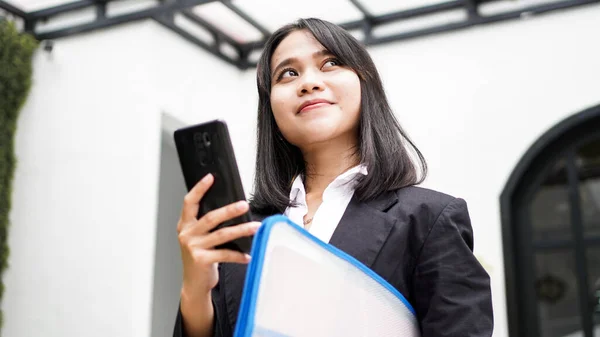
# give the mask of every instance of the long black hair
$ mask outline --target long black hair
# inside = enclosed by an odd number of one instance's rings
[[[285,26],[273,33],[266,43],[257,66],[257,83],[259,96],[257,134],[257,151],[255,172],[254,193],[250,202],[253,212],[260,214],[282,213],[290,204],[289,194],[293,180],[297,175],[305,172],[305,163],[301,151],[285,139],[278,128],[273,113],[270,100],[271,84],[271,59],[274,52],[283,39],[293,32],[299,30],[307,30],[330,52],[344,65],[355,71],[360,79],[361,91],[361,104],[359,126],[358,152],[361,164],[367,165],[368,175],[359,177],[355,190],[355,196],[362,202],[376,197],[383,192],[421,183],[427,174],[427,167],[424,157],[400,126],[388,103],[379,74],[370,56],[362,44],[342,28],[329,22],[309,17]]]

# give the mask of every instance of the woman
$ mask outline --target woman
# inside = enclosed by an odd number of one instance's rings
[[[278,29],[267,42],[257,68],[257,79],[259,95],[258,132],[255,189],[250,208],[254,219],[259,221],[272,214],[283,213],[321,239],[343,250],[368,266],[399,290],[414,307],[423,337],[460,336],[492,336],[493,322],[489,277],[472,253],[473,241],[469,215],[464,200],[415,186],[425,177],[426,167],[423,157],[399,126],[388,104],[379,75],[366,50],[349,34],[338,26],[316,19],[307,19]],[[197,220],[198,202],[214,181],[209,174],[186,195],[178,227],[184,270],[181,300],[174,336],[231,336],[234,330],[249,256],[237,252],[213,249],[219,244],[255,233],[260,223],[255,222],[209,232],[219,224],[248,211],[249,204],[241,202],[214,211]]]

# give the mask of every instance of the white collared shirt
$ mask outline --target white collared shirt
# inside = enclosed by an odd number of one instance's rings
[[[367,168],[363,165],[358,165],[348,170],[337,177],[326,188],[323,193],[322,202],[314,216],[308,232],[324,242],[329,242],[351,199],[354,193],[355,184],[353,180],[359,174],[367,175]],[[304,216],[308,213],[308,209],[306,199],[306,192],[301,174],[294,179],[290,194],[290,200],[294,201],[297,205],[296,207],[288,207],[284,213],[290,220],[302,227],[304,222]]]

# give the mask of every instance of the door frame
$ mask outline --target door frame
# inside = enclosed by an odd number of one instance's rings
[[[533,304],[527,302],[527,296],[522,296],[523,292],[527,290],[522,285],[530,282],[524,282],[523,278],[531,278],[522,271],[531,270],[531,263],[520,259],[531,247],[524,243],[522,232],[516,230],[521,223],[523,218],[522,208],[516,207],[528,193],[525,192],[540,179],[540,174],[562,153],[573,146],[584,135],[600,132],[600,104],[575,114],[563,120],[542,135],[523,155],[511,174],[500,196],[501,223],[502,231],[507,315],[509,336],[516,337],[537,336],[536,331],[528,331],[527,320],[537,322],[537,313],[526,306]]]

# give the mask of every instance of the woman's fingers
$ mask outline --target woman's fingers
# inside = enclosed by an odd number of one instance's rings
[[[202,256],[203,262],[208,264],[219,263],[233,263],[246,264],[251,260],[250,255],[236,251],[227,249],[213,249],[211,250],[206,250],[202,252]]]
[[[184,198],[181,219],[178,225],[178,231],[182,231],[184,224],[188,224],[197,221],[196,217],[198,213],[199,207],[199,203],[213,183],[214,177],[209,173],[204,177],[188,192]]]
[[[259,222],[251,222],[233,226],[225,227],[206,235],[202,239],[202,246],[209,248],[215,247],[220,245],[242,237],[245,237],[254,235],[262,223]]]
[[[208,233],[222,223],[246,213],[250,207],[246,201],[239,201],[209,212],[200,218],[192,230],[197,234]]]

